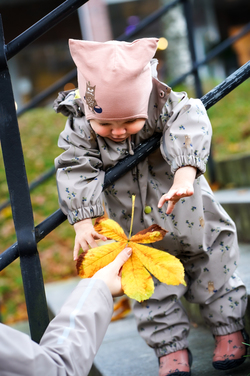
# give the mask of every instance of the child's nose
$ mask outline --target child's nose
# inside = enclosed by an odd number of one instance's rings
[[[122,128],[116,128],[112,129],[112,134],[115,135],[122,135],[126,133],[126,129]]]

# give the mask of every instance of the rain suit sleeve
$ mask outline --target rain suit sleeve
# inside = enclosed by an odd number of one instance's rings
[[[105,173],[102,169],[102,164],[95,134],[86,120],[75,98],[75,93],[73,90],[64,98],[65,93],[62,93],[54,104],[54,108],[57,112],[61,112],[68,117],[64,131],[59,136],[58,146],[65,150],[59,157],[55,159],[55,165],[57,172],[56,177],[57,181],[59,201],[61,209],[67,215],[70,225],[86,218],[95,218],[104,214],[101,196]]]
[[[184,92],[179,93],[171,91],[168,99],[162,111],[161,118],[163,125],[163,135],[161,143],[161,151],[164,158],[169,164],[173,174],[179,168],[189,165],[197,168],[197,177],[205,172],[207,160],[209,156],[212,131],[211,124],[204,106],[200,99],[189,99],[186,93]]]
[[[3,376],[45,376],[87,376],[89,372],[96,354],[105,334],[113,312],[113,299],[107,286],[103,281],[96,279],[83,279],[78,285],[68,299],[57,316],[51,322],[41,340],[40,344],[33,342],[29,336],[0,323],[0,339],[1,343],[0,350],[0,375]]]

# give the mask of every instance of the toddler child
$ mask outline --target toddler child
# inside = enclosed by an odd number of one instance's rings
[[[114,41],[104,43],[74,40],[69,41],[71,55],[78,69],[78,90],[60,93],[54,105],[55,110],[68,116],[66,126],[59,139],[59,147],[65,150],[55,161],[60,205],[76,232],[74,255],[75,260],[81,247],[84,251],[97,245],[96,240],[106,238],[93,230],[92,219],[104,214],[103,201],[109,216],[120,224],[125,232],[129,233],[132,194],[136,195],[134,224],[133,229],[135,234],[155,223],[169,231],[163,240],[151,245],[178,257],[184,265],[187,285],[169,286],[154,279],[155,291],[150,299],[142,303],[134,302],[133,309],[139,332],[149,346],[153,348],[159,360],[159,376],[190,376],[191,356],[188,346],[189,320],[180,302],[182,295],[190,302],[199,304],[203,318],[210,327],[216,343],[212,364],[218,369],[228,369],[240,364],[245,360],[246,346],[241,343],[246,340],[243,319],[247,302],[246,289],[240,278],[235,273],[239,256],[236,231],[234,223],[216,200],[203,174],[208,157],[212,132],[210,122],[200,99],[189,99],[185,92],[175,92],[168,86],[158,80],[156,70],[157,60],[153,58],[157,48],[157,38],[144,38],[131,43]],[[105,171],[134,150],[139,144],[156,133],[162,133],[161,146],[102,193]]]

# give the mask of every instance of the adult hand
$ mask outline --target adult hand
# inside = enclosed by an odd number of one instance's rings
[[[132,249],[130,248],[126,248],[120,252],[113,262],[112,262],[103,268],[96,272],[92,278],[100,279],[104,281],[108,287],[113,297],[115,297],[123,295],[123,292],[121,284],[121,270],[124,263],[128,260],[132,253]]]

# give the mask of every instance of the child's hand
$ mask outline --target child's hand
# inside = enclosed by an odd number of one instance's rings
[[[89,249],[89,245],[92,248],[96,247],[99,245],[94,241],[98,239],[99,239],[104,241],[108,239],[103,235],[97,233],[94,229],[91,218],[87,218],[74,224],[74,228],[76,233],[74,249],[73,257],[75,261],[78,257],[78,253],[81,247],[85,252]]]
[[[181,198],[186,197],[193,195],[194,191],[193,184],[196,174],[196,168],[191,166],[187,166],[178,169],[175,174],[174,181],[172,186],[168,192],[162,196],[158,203],[158,207],[161,208],[167,200],[168,204],[166,214],[171,214],[176,204]]]

